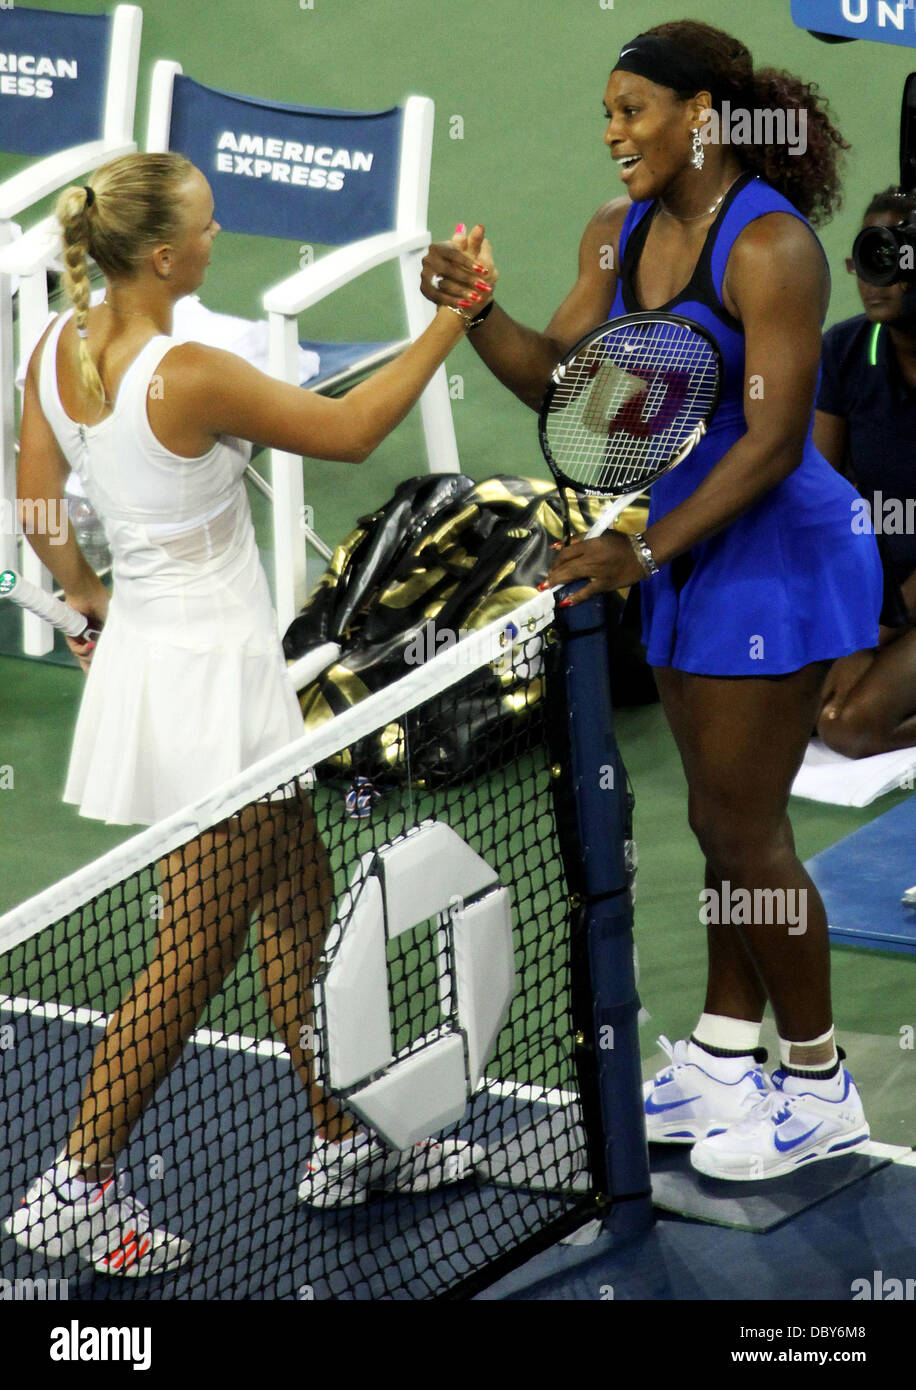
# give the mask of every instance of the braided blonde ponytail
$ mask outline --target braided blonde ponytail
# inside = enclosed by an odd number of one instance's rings
[[[74,187],[64,191],[57,203],[56,214],[62,229],[65,249],[64,258],[64,287],[75,308],[75,320],[78,334],[80,371],[88,391],[103,405],[106,401],[106,394],[99,374],[90,354],[88,344],[88,313],[90,305],[90,283],[87,260],[91,239],[90,225],[91,211],[90,194],[86,187]]]
[[[107,395],[90,353],[87,340],[90,287],[87,259],[90,255],[108,279],[128,280],[139,272],[145,255],[157,245],[175,245],[183,232],[182,188],[195,167],[180,153],[124,155],[108,163],[93,173],[91,185],[69,188],[61,194],[56,209],[65,247],[64,287],[75,308],[75,319],[79,340],[79,359],[82,378],[89,392],[104,405]]]

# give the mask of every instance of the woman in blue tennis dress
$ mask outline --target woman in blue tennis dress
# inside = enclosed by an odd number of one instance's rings
[[[725,374],[720,405],[700,446],[653,486],[646,535],[579,539],[563,550],[548,575],[552,585],[589,580],[570,602],[640,582],[649,659],[688,779],[690,822],[707,862],[699,919],[707,925],[709,972],[704,1009],[690,1038],[663,1044],[670,1062],[644,1089],[648,1138],[691,1146],[691,1164],[708,1176],[738,1181],[771,1178],[862,1145],[870,1134],[858,1092],[836,1049],[831,1010],[827,922],[817,890],[796,856],[787,810],[790,789],[819,712],[821,688],[831,660],[876,643],[883,581],[874,539],[853,529],[855,493],[812,446],[812,423],[829,278],[825,256],[808,222],[830,215],[838,200],[837,153],[845,145],[815,90],[775,69],[756,71],[745,45],[710,25],[685,20],[659,26],[623,46],[605,91],[605,142],[630,197],[599,208],[581,239],[577,282],[542,334],[525,328],[495,304],[470,340],[486,364],[526,403],[537,409],[553,367],[583,335],[606,318],[649,309],[674,313],[703,325],[720,346]],[[424,293],[449,305],[473,283],[472,261],[461,241],[432,246],[424,264]],[[782,1066],[768,1075],[758,1037],[767,1001],[773,1006]]]
[[[880,565],[872,539],[854,533],[851,523],[856,492],[814,448],[813,415],[798,467],[717,535],[695,545],[642,586],[643,627],[649,665],[709,676],[777,676],[854,651],[877,640],[876,594],[880,609]],[[769,212],[781,212],[809,225],[786,198],[759,177],[745,171],[732,183],[713,221],[691,280],[673,300],[651,308],[686,317],[706,328],[720,346],[723,368],[722,397],[704,440],[682,463],[651,486],[649,526],[695,492],[700,482],[747,430],[744,414],[745,348],[743,329],[722,302],[723,279],[731,250],[744,228]],[[656,201],[634,203],[625,218],[619,244],[621,272],[610,317],[643,311],[633,280],[658,205]],[[765,370],[758,388],[765,405],[767,383]]]

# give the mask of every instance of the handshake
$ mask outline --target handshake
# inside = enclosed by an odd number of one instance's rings
[[[485,238],[483,225],[477,224],[468,233],[463,223],[459,223],[450,241],[432,244],[423,261],[421,280],[421,292],[433,303],[453,309],[464,317],[469,330],[480,324],[493,307],[492,295],[498,278],[489,241]]]

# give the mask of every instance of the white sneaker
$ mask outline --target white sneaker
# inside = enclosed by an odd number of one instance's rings
[[[386,1192],[427,1191],[443,1185],[463,1181],[483,1159],[487,1153],[481,1145],[463,1141],[428,1139],[415,1144],[412,1149],[394,1152],[380,1184]]]
[[[139,1277],[176,1270],[187,1261],[191,1252],[190,1244],[166,1231],[151,1227],[147,1208],[126,1193],[127,1177],[124,1173],[101,1184],[70,1183],[72,1166],[63,1162],[39,1177],[31,1186],[18,1209],[2,1223],[4,1229],[21,1247],[44,1254],[49,1259],[60,1259],[74,1252],[100,1274]]]
[[[643,1084],[647,1137],[652,1143],[691,1144],[723,1131],[736,1120],[747,1114],[747,1107],[768,1089],[768,1084],[762,1066],[751,1054],[734,1058],[719,1058],[707,1052],[692,1040],[679,1040],[673,1046],[664,1036],[657,1040],[671,1060],[671,1065],[659,1071],[652,1080]]]
[[[298,1189],[299,1200],[316,1207],[349,1206],[365,1202],[373,1189],[392,1192],[427,1191],[444,1184],[462,1181],[486,1155],[482,1146],[463,1141],[426,1139],[407,1150],[391,1150],[360,1130],[351,1143],[342,1145],[316,1138]]]
[[[759,1180],[784,1175],[817,1160],[839,1156],[866,1142],[870,1134],[859,1092],[848,1071],[842,1069],[835,1100],[813,1093],[810,1080],[789,1075],[780,1069],[773,1073],[768,1091],[743,1119],[720,1134],[708,1138],[693,1147],[690,1156],[691,1166],[707,1176],[736,1181]]]

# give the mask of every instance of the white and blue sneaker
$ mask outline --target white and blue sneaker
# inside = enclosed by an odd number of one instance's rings
[[[643,1084],[647,1138],[652,1143],[691,1144],[722,1132],[748,1113],[748,1108],[768,1090],[768,1083],[761,1064],[753,1054],[736,1057],[716,1057],[691,1040],[679,1040],[673,1045],[662,1036],[658,1042],[670,1059],[671,1065],[659,1071],[652,1080]]]
[[[721,1134],[711,1136],[696,1144],[689,1155],[692,1167],[707,1176],[734,1181],[755,1181],[787,1174],[818,1160],[842,1155],[868,1142],[870,1132],[858,1090],[845,1067],[836,1077],[836,1099],[829,1098],[829,1084],[816,1082],[820,1095],[811,1090],[811,1080],[778,1070],[768,1080],[768,1090],[744,1117]]]

